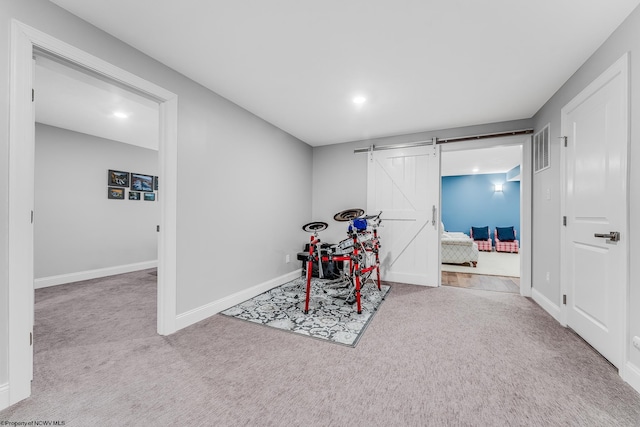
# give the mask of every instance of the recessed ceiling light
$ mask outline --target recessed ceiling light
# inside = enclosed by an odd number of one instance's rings
[[[114,116],[120,118],[124,119],[128,118],[128,114],[124,113],[124,112],[117,111],[113,113]]]
[[[366,98],[363,96],[357,96],[353,98],[353,103],[357,105],[361,105],[365,103],[366,102]]]

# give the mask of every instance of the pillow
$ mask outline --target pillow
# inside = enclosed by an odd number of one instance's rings
[[[515,239],[515,231],[513,226],[509,227],[496,227],[497,235],[498,240],[503,241],[514,241]]]
[[[488,226],[484,226],[486,227],[472,227],[472,232],[474,241],[475,240],[489,240],[489,230]]]

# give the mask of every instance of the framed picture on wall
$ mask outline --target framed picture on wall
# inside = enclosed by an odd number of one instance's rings
[[[114,170],[108,170],[108,185],[110,186],[129,187],[129,172],[120,171]]]
[[[154,182],[153,176],[135,173],[131,173],[131,187],[130,185],[131,190],[138,191],[149,192],[153,191],[153,180]]]
[[[157,191],[158,189],[158,178],[156,175],[154,178],[154,190]]]
[[[123,188],[112,187],[108,187],[108,199],[113,199],[124,200],[125,196],[125,189]]]
[[[144,193],[144,200],[147,201],[155,201],[155,193]]]
[[[135,191],[131,191],[128,193],[129,195],[128,199],[131,200],[141,200],[141,197],[140,192]]]

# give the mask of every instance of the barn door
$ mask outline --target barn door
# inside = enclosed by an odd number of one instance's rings
[[[382,227],[380,231],[382,245],[380,255],[382,280],[429,286],[439,286],[439,254],[440,154],[440,147],[435,145],[377,151],[371,151],[368,155],[368,182],[367,213],[372,214],[382,211]]]

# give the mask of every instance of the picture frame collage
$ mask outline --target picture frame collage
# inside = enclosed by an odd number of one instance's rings
[[[156,201],[156,197],[158,189],[158,176],[116,170],[108,169],[108,182],[107,195],[108,199],[121,200],[133,200]]]

